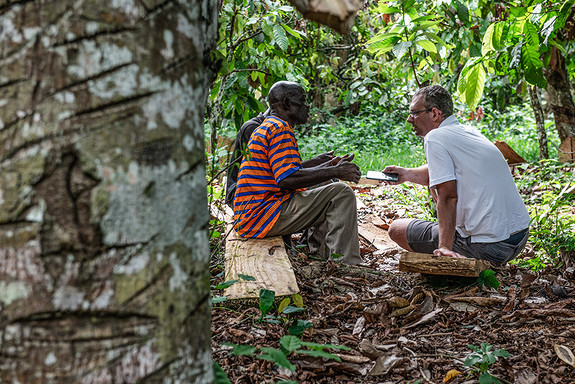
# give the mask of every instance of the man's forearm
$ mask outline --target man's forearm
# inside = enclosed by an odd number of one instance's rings
[[[439,196],[437,203],[437,209],[439,232],[439,242],[438,249],[443,247],[452,250],[455,233],[457,198],[449,197],[447,198]]]
[[[287,189],[294,189],[306,188],[336,178],[335,166],[329,167],[320,165],[315,167],[302,168],[292,174],[280,182],[279,187]]]
[[[421,185],[428,186],[429,184],[429,179],[428,166],[426,163],[425,165],[415,168],[410,168],[408,174],[408,180],[406,181],[410,181]]]

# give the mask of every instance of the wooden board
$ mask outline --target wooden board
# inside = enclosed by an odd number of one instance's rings
[[[524,159],[511,148],[506,142],[497,140],[495,142],[494,140],[494,145],[498,148],[503,155],[507,161],[508,165],[516,164],[525,163],[525,159]]]
[[[239,236],[232,230],[226,241],[225,264],[225,281],[237,279],[239,274],[255,277],[255,281],[247,281],[242,279],[225,290],[225,295],[228,300],[243,299],[258,299],[260,289],[273,290],[277,297],[298,293],[299,289],[292,266],[285,249],[284,243],[281,237],[273,237],[261,239],[246,239]]]
[[[491,268],[488,262],[471,258],[457,258],[445,256],[435,256],[431,254],[427,254],[411,252],[406,252],[400,257],[399,266],[399,271],[438,275],[473,277],[478,277],[481,271]]]

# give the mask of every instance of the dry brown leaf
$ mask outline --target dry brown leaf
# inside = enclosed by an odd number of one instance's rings
[[[573,367],[575,367],[575,357],[572,351],[566,346],[558,344],[554,344],[554,348],[557,355],[561,360]]]
[[[406,299],[402,297],[396,296],[388,300],[387,301],[390,307],[393,308],[403,308],[410,305],[410,302]]]
[[[421,324],[425,323],[429,321],[433,318],[434,318],[436,314],[442,312],[442,308],[439,308],[427,314],[422,317],[416,322],[407,326],[404,327],[404,329],[409,329]]]
[[[443,382],[446,383],[452,379],[454,377],[458,375],[462,375],[462,372],[459,371],[455,369],[451,369],[451,370],[447,372],[444,378]]]
[[[392,317],[402,316],[407,314],[414,310],[416,306],[412,305],[409,305],[409,306],[397,309],[393,311],[392,312],[389,316]]]

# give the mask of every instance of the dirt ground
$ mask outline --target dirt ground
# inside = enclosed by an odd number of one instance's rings
[[[465,359],[484,343],[490,348],[488,355],[501,348],[509,354],[487,364],[490,373],[502,383],[575,383],[575,297],[575,268],[567,266],[534,272],[511,265],[493,269],[500,285],[497,289],[479,285],[476,278],[461,278],[424,275],[397,271],[401,251],[384,237],[388,221],[404,215],[407,208],[390,204],[397,197],[387,197],[380,187],[357,187],[362,253],[367,265],[359,267],[344,266],[333,261],[317,260],[307,255],[304,249],[292,248],[288,253],[296,275],[304,310],[290,315],[277,315],[277,304],[271,311],[280,321],[279,325],[260,320],[259,304],[215,303],[212,310],[212,342],[213,358],[223,369],[232,383],[275,383],[283,381],[307,383],[478,383],[478,372],[464,365]],[[299,339],[306,342],[347,346],[347,350],[325,349],[340,361],[297,352],[289,354],[287,358],[295,367],[294,371],[278,367],[274,362],[257,358],[265,347],[280,349],[280,339],[298,319],[309,321],[313,326],[305,331]],[[223,278],[223,263],[220,256],[212,261],[212,284],[219,284]],[[258,347],[253,355],[239,356],[232,355],[232,347],[223,343]],[[528,257],[531,250],[528,246],[520,257]],[[221,295],[222,291],[214,291],[214,295]]]

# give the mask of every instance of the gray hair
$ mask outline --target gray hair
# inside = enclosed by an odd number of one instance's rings
[[[444,117],[447,117],[453,114],[453,102],[451,94],[444,88],[438,85],[434,85],[421,88],[414,94],[414,98],[416,96],[422,95],[424,99],[427,108],[436,108],[441,111]]]

